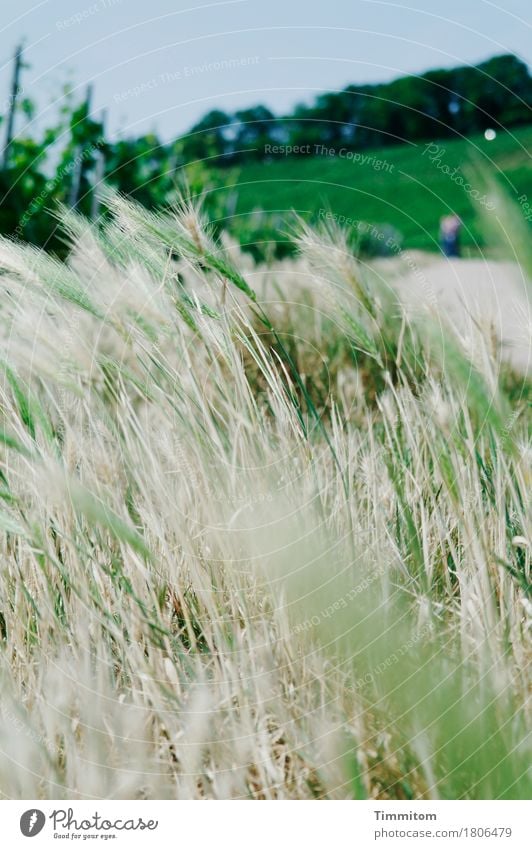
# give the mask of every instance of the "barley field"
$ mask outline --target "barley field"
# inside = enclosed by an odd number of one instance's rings
[[[0,245],[2,379],[0,403],[0,792],[6,798],[295,799],[473,799],[528,798],[531,791],[527,704],[530,652],[531,481],[530,384],[524,371],[507,362],[492,324],[471,312],[458,324],[431,295],[431,267],[409,268],[427,297],[410,309],[383,268],[356,260],[341,229],[297,225],[297,257],[263,267],[226,238],[219,243],[186,198],[172,214],[151,214],[116,195],[108,195],[109,218],[101,227],[65,211],[61,217],[73,249],[64,264],[31,247],[3,240]]]

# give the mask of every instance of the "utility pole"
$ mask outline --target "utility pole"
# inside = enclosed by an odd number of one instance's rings
[[[12,142],[17,99],[19,94],[19,86],[20,74],[22,67],[22,59],[23,45],[19,44],[16,49],[14,59],[14,66],[10,98],[8,108],[6,135],[4,148],[2,156],[2,166],[4,170],[8,167],[9,149]]]
[[[96,160],[94,180],[91,202],[91,217],[94,221],[98,218],[101,201],[101,188],[105,175],[105,154],[103,150],[99,149],[96,154]],[[101,132],[102,143],[105,136],[106,114],[106,110],[103,110],[101,118],[102,134]]]
[[[79,195],[83,170],[83,152],[81,144],[77,144],[74,149],[74,165],[69,195],[69,205],[72,209],[76,208],[79,199]],[[92,87],[90,84],[87,86],[85,103],[86,109],[86,118],[88,119],[90,114],[92,95]]]

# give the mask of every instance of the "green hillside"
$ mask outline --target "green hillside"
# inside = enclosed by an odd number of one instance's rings
[[[293,210],[314,222],[328,210],[355,223],[360,220],[380,225],[392,225],[403,237],[403,247],[436,250],[440,216],[450,211],[457,213],[464,221],[463,244],[466,253],[477,251],[483,240],[473,196],[484,197],[485,188],[472,171],[475,161],[485,163],[514,198],[525,194],[532,200],[532,125],[512,132],[501,132],[490,142],[481,135],[457,141],[435,142],[430,150],[425,143],[402,145],[348,156],[339,147],[330,155],[313,155],[314,146],[303,147],[303,153],[277,151],[270,162],[245,165],[239,169],[233,189],[221,188],[223,172],[218,175],[216,194],[220,201],[231,193],[233,201],[226,204],[232,214],[228,225],[244,241],[271,237],[283,241],[282,231],[290,224]],[[272,214],[262,216],[256,212],[260,209]]]

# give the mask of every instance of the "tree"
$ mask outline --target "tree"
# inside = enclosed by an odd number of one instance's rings
[[[197,123],[193,126],[188,134],[183,137],[183,153],[187,161],[221,158],[220,164],[224,164],[223,157],[231,153],[234,147],[235,132],[232,119],[228,114],[220,110],[211,110]]]
[[[276,119],[273,113],[266,106],[259,105],[247,109],[237,111],[233,117],[235,132],[233,162],[241,159],[243,155],[240,151],[247,150],[253,159],[263,159],[265,154],[265,146],[272,143],[275,136],[272,132]]]

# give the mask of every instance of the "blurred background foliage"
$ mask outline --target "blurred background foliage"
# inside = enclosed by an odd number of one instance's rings
[[[22,238],[61,256],[65,250],[55,215],[58,201],[94,218],[101,213],[97,192],[102,180],[150,209],[171,207],[185,182],[192,197],[199,198],[215,229],[227,229],[259,259],[285,255],[293,249],[286,233],[291,211],[311,220],[325,207],[344,217],[364,221],[396,235],[397,246],[437,250],[438,219],[452,208],[466,223],[464,245],[474,252],[483,242],[475,227],[470,198],[446,171],[423,155],[425,143],[437,139],[443,145],[445,167],[461,169],[473,152],[495,164],[511,194],[532,196],[532,172],[527,151],[531,142],[532,79],[526,65],[513,55],[500,55],[475,67],[428,71],[425,75],[400,78],[385,84],[349,86],[342,91],[319,94],[311,104],[298,104],[290,115],[276,116],[263,104],[229,114],[218,109],[208,112],[187,134],[165,143],[154,133],[129,138],[107,139],[104,116],[95,117],[91,111],[91,90],[79,104],[65,89],[66,98],[54,124],[35,132],[36,105],[21,86],[27,66],[24,58],[14,75],[12,93],[4,103],[1,132],[5,140],[0,182],[0,233]],[[358,245],[368,256],[383,253],[369,226]],[[382,171],[368,160],[355,165],[345,152],[371,151],[385,163]],[[286,146],[303,148],[307,152],[286,156]],[[315,156],[315,145],[333,150],[332,154]],[[495,140],[484,139],[486,128],[494,130]]]

